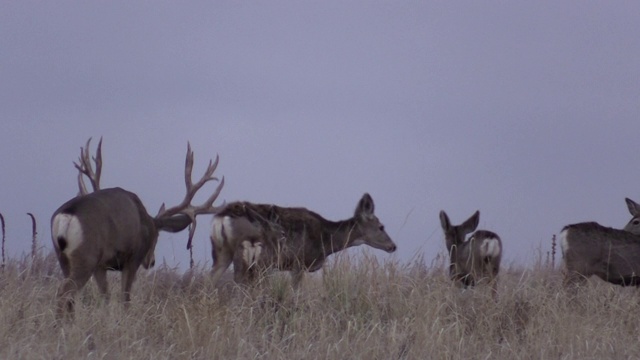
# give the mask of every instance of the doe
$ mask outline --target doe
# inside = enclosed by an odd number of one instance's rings
[[[563,228],[559,237],[566,270],[564,283],[567,287],[579,285],[588,278],[594,275],[605,281],[622,286],[640,286],[640,205],[627,197],[625,200],[632,218],[622,230],[606,227],[594,222],[586,222],[568,225]]]
[[[351,247],[364,244],[391,253],[396,250],[396,245],[386,232],[384,227],[374,213],[374,202],[370,195],[365,193],[357,204],[353,217],[339,221],[330,221],[312,211],[299,207],[284,207],[268,204],[257,204],[246,202],[235,202],[227,204],[221,211],[214,216],[211,236],[213,261],[212,278],[215,284],[233,261],[234,267],[234,278],[236,282],[243,283],[252,281],[257,273],[269,269],[291,271],[293,288],[297,288],[305,272],[312,272],[320,269],[329,255]]]
[[[479,223],[479,211],[475,212],[471,217],[459,225],[452,225],[445,211],[441,211],[439,215],[442,228],[444,232],[447,249],[450,255],[450,263],[449,270],[452,280],[466,287],[471,286],[484,279],[489,279],[495,297],[497,293],[497,276],[499,271],[502,254],[502,243],[500,238],[496,233],[485,230],[476,230]],[[465,241],[466,235],[475,231],[469,239]]]

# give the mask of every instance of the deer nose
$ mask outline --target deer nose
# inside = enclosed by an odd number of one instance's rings
[[[392,253],[396,251],[397,250],[397,246],[395,244],[391,244],[393,245],[389,247],[387,251],[387,252]]]

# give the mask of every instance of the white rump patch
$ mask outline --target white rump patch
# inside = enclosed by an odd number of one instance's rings
[[[495,257],[499,256],[501,252],[501,248],[500,243],[497,238],[486,238],[488,239],[484,239],[481,248],[481,256],[484,257]]]
[[[250,268],[256,264],[261,253],[263,244],[259,242],[253,244],[249,241],[242,241],[243,251],[243,259]]]
[[[231,218],[227,216],[222,217],[214,216],[213,220],[213,224],[211,238],[212,242],[221,247],[225,244],[225,239],[232,239],[232,233]]]
[[[67,244],[66,248],[64,249],[64,253],[68,256],[76,249],[78,248],[83,241],[83,234],[82,227],[79,220],[75,215],[66,214],[62,213],[55,216],[52,223],[52,233],[53,243],[56,248],[59,248],[58,238],[64,238]]]
[[[564,257],[567,253],[569,249],[568,234],[569,229],[565,229],[560,233],[559,238],[560,246]]]

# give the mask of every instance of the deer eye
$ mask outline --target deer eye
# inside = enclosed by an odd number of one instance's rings
[[[637,219],[633,221],[633,224],[636,225],[640,224],[640,220],[637,220]]]
[[[381,231],[385,231],[385,229],[384,225],[380,225],[379,230]]]

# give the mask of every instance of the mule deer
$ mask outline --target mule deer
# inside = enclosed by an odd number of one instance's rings
[[[480,212],[476,211],[471,217],[461,224],[456,226],[452,225],[446,213],[442,210],[439,215],[442,228],[444,232],[447,249],[450,255],[450,263],[449,270],[452,280],[465,287],[472,286],[484,279],[488,279],[491,284],[494,296],[497,292],[497,276],[499,271],[502,254],[502,243],[500,237],[493,232],[484,230],[475,231],[479,222]],[[465,241],[466,235],[475,232]]]
[[[154,253],[159,231],[178,232],[190,225],[189,244],[192,240],[196,225],[195,216],[202,214],[209,214],[218,210],[212,205],[224,185],[224,179],[220,181],[217,188],[205,203],[199,206],[192,206],[191,202],[197,191],[206,183],[217,179],[212,176],[217,166],[218,160],[217,156],[214,163],[210,162],[204,175],[195,185],[191,179],[193,160],[193,152],[188,144],[185,168],[186,197],[179,205],[166,209],[164,203],[155,218],[148,214],[137,194],[118,188],[101,189],[99,184],[102,162],[100,141],[94,161],[97,170],[92,169],[89,154],[90,138],[85,149],[81,149],[80,163],[74,163],[80,174],[78,179],[80,195],[68,201],[55,211],[51,220],[51,231],[54,248],[64,275],[64,279],[58,291],[58,317],[73,312],[74,296],[86,283],[93,276],[101,293],[108,300],[108,286],[106,276],[108,270],[122,271],[122,299],[128,307],[131,288],[140,265],[147,269],[155,265]],[[83,175],[89,176],[94,192],[88,193],[82,179]]]
[[[625,200],[632,218],[622,230],[606,227],[594,222],[579,223],[565,226],[560,233],[560,243],[566,268],[565,279],[565,286],[571,286],[578,285],[593,275],[611,283],[624,286],[632,285],[636,286],[640,285],[640,206],[631,199],[627,198]]]
[[[211,236],[213,261],[212,280],[216,284],[230,264],[234,263],[234,278],[237,283],[244,283],[252,281],[258,272],[271,268],[283,271],[291,271],[293,288],[297,288],[305,271],[312,272],[319,270],[329,255],[350,247],[365,244],[390,253],[396,251],[396,246],[374,213],[374,202],[369,194],[364,194],[358,203],[353,217],[343,221],[329,221],[312,211],[302,208],[280,207],[275,205],[257,204],[242,202],[230,203],[214,216]]]
[[[640,235],[640,205],[628,198],[624,198],[626,203],[629,211],[632,216],[632,218],[626,225],[623,230],[633,233],[633,234]]]

